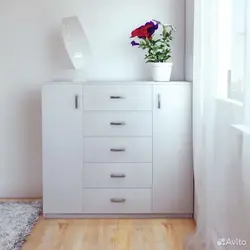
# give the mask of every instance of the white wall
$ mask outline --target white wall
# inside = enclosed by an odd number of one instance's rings
[[[70,68],[71,64],[64,49],[60,35],[60,21],[63,16],[78,15],[90,39],[94,57],[88,72],[88,80],[138,80],[149,79],[149,73],[143,61],[143,52],[130,46],[129,36],[132,29],[146,21],[153,18],[161,20],[165,23],[173,23],[177,28],[173,48],[174,67],[173,72],[173,79],[184,80],[185,30],[185,0],[139,0],[135,1],[129,0],[125,1],[107,0],[103,1],[91,0],[42,0],[38,1],[30,0],[10,0],[1,2],[0,15],[0,28],[1,32],[0,47],[0,83],[1,103],[0,107],[1,121],[0,126],[1,130],[0,147],[0,197],[32,197],[41,196],[42,184],[41,135],[40,88],[44,80],[50,80],[50,75],[57,69],[65,69]]]
[[[185,80],[193,82],[193,56],[194,36],[194,0],[186,0],[186,15],[185,34],[186,39],[185,42]],[[195,222],[197,219],[197,213],[198,208],[197,201],[194,195],[194,216]]]
[[[193,40],[194,32],[194,0],[186,0],[186,27],[185,32],[186,36],[185,53],[185,66],[186,64],[185,71],[185,80],[189,81],[193,81],[193,54],[194,38]]]

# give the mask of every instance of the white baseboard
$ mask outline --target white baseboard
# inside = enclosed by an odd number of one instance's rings
[[[181,219],[179,218],[188,219],[193,218],[193,214],[61,214],[45,213],[44,216],[44,218],[49,219],[68,219],[95,218],[120,218],[118,219],[126,218],[137,219],[164,218],[176,218]]]

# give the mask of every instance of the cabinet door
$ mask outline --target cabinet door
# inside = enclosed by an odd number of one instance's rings
[[[82,142],[83,138],[82,133],[82,103],[82,87],[79,85],[48,85],[43,88],[42,95],[42,113],[43,135],[43,191],[44,213],[78,213],[82,212],[82,171],[83,161],[82,156],[83,152],[82,147]]]
[[[153,122],[153,213],[193,213],[193,179],[192,156],[191,117],[191,93],[190,84],[185,85],[160,85],[154,86],[153,97],[154,95]]]

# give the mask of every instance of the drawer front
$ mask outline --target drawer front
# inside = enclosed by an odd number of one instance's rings
[[[102,213],[100,214],[109,213],[120,214],[133,213],[151,213],[152,209],[151,193],[151,189],[84,189],[83,207],[84,213]]]
[[[83,102],[84,110],[152,110],[152,87],[144,85],[143,86],[135,85],[123,86],[125,85],[97,85],[93,86],[87,85],[89,86],[83,86]]]
[[[123,111],[125,112],[116,111],[112,112],[108,111],[101,112],[89,111],[84,111],[84,136],[111,136],[109,137],[116,136],[152,136],[152,112],[150,111],[135,112]]]
[[[102,163],[107,162],[105,163],[114,162],[129,162],[134,163],[138,162],[143,163],[152,163],[152,138],[84,138],[84,161],[86,162],[93,163],[98,162]]]
[[[152,188],[152,164],[150,163],[90,163],[86,163],[84,166],[84,186],[88,188],[148,188]]]

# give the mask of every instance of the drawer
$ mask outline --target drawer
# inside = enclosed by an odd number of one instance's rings
[[[126,111],[122,112],[118,111],[112,111],[114,112],[106,111],[101,112],[93,111],[84,111],[84,123],[83,121],[84,128],[84,136],[110,136],[108,137],[117,136],[152,136],[152,111],[143,111],[139,112],[133,111]]]
[[[143,86],[139,85],[131,85],[127,86],[121,85],[94,85],[92,86],[88,85],[83,87],[83,104],[84,110],[152,110],[152,87],[144,85]]]
[[[100,214],[109,213],[120,214],[133,213],[151,213],[152,209],[151,189],[84,189],[83,207],[84,213],[102,213]]]
[[[120,138],[84,138],[84,161],[86,162],[93,163],[98,162],[102,163],[115,162],[129,162],[133,163],[137,162],[142,163],[152,163],[152,138],[124,138],[118,137]]]
[[[83,180],[84,178],[84,186],[90,188],[152,188],[152,164],[150,163],[90,163],[86,163],[84,166],[84,172],[83,170],[84,175]]]

